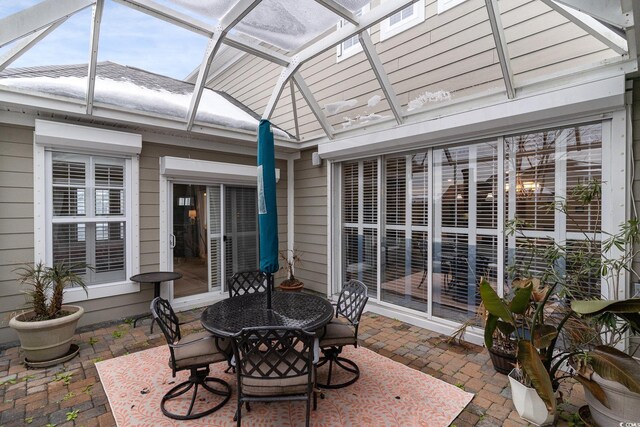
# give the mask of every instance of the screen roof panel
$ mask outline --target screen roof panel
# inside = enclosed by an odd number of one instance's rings
[[[340,17],[313,0],[264,0],[235,26],[234,30],[244,33],[287,51],[296,50],[331,28],[335,28],[340,20]],[[175,4],[199,14],[206,20],[210,21],[212,17],[218,20],[237,2],[233,0],[170,0]],[[366,0],[336,0],[338,4],[353,12],[357,11],[370,1]]]

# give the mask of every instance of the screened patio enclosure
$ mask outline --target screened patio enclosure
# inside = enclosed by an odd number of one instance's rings
[[[245,173],[209,171],[216,178],[163,176],[162,159],[201,161],[228,168],[255,166],[257,124],[262,117],[274,123],[276,154],[284,178],[278,190],[281,251],[297,249],[305,255],[296,272],[307,288],[333,297],[347,279],[358,279],[367,284],[371,308],[404,316],[403,320],[439,322],[447,327],[474,317],[479,304],[478,283],[485,276],[501,295],[509,291],[509,266],[524,256],[517,249],[522,238],[542,248],[553,242],[581,245],[580,227],[607,233],[634,214],[634,135],[631,93],[638,77],[639,3],[629,0],[170,0],[25,0],[22,6],[0,7],[0,123],[34,130],[42,120],[137,134],[141,142],[136,150],[94,154],[81,145],[68,144],[58,135],[23,139],[45,153],[25,151],[31,181],[19,179],[10,195],[22,207],[45,199],[46,192],[85,187],[89,226],[58,205],[33,219],[22,233],[33,237],[48,217],[56,227],[56,246],[35,242],[23,250],[50,255],[80,248],[105,261],[94,282],[103,289],[143,269],[188,265],[197,272],[187,296],[213,290],[223,293],[225,277],[256,264],[255,187]],[[68,159],[87,164],[85,184],[57,181],[47,191],[37,189],[49,177],[48,162]],[[183,47],[198,51],[187,59],[188,71],[177,77],[162,75],[162,64],[179,61],[178,49],[169,50],[167,36],[151,28],[186,37]],[[95,167],[103,159],[126,171],[122,183],[113,178],[105,188],[103,205],[95,205]],[[572,205],[572,190],[595,180],[604,183],[603,200],[588,207]],[[78,61],[64,32],[81,27],[89,52]],[[609,292],[595,276],[581,290],[587,295],[605,295]],[[548,206],[565,199],[580,228]],[[120,294],[105,292],[114,299],[113,312],[129,304]],[[119,64],[116,51],[128,53],[132,63]],[[521,221],[515,235],[504,232],[515,219]],[[23,185],[34,189],[34,200],[25,200]],[[531,269],[538,272],[544,260],[533,260]],[[140,222],[130,210],[139,204]],[[140,294],[135,305],[149,307]],[[114,212],[99,214],[108,205]]]

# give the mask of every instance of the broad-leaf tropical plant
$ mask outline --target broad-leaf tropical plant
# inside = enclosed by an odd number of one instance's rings
[[[550,309],[547,305],[553,292],[553,285],[546,289],[541,287],[539,282],[531,280],[522,280],[518,282],[510,299],[500,298],[487,280],[483,278],[480,284],[480,295],[485,308],[489,313],[485,328],[485,343],[487,347],[491,347],[494,332],[496,328],[515,335],[517,342],[517,360],[522,372],[523,382],[535,388],[538,394],[545,403],[550,413],[554,413],[556,409],[556,400],[554,390],[556,386],[556,373],[566,356],[562,353],[553,354],[560,330],[571,316],[571,312],[567,310],[558,323],[549,323],[546,314]],[[561,305],[555,309],[562,309]]]

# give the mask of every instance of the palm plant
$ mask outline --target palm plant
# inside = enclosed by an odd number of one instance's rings
[[[48,320],[58,318],[65,315],[62,309],[64,289],[75,286],[80,286],[87,292],[86,285],[82,276],[76,272],[90,267],[85,264],[80,264],[68,265],[63,262],[56,263],[51,267],[46,267],[43,262],[39,262],[34,265],[28,264],[17,269],[18,279],[21,284],[27,288],[25,292],[30,301],[30,305],[34,313],[30,320],[35,321]]]

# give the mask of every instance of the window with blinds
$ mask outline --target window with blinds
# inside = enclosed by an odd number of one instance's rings
[[[384,159],[384,175],[383,179],[384,195],[384,234],[382,250],[382,267],[381,300],[423,312],[427,311],[428,289],[427,277],[428,265],[428,184],[429,158],[426,151],[409,155],[397,156],[389,156]]]
[[[602,124],[589,124],[509,137],[505,139],[509,180],[505,187],[508,219],[517,220],[514,235],[510,237],[507,244],[511,255],[509,277],[527,275],[540,276],[551,271],[566,279],[570,292],[582,298],[599,298],[601,290],[599,273],[601,214],[601,197],[596,197],[588,203],[579,197],[582,190],[599,186],[602,180]],[[552,265],[545,261],[549,247],[560,248],[565,254],[564,259],[559,259]]]
[[[378,161],[374,159],[355,162],[343,163],[342,170],[343,195],[342,202],[342,263],[343,281],[354,279],[362,281],[368,288],[368,295],[373,298],[377,298],[378,234]]]
[[[498,292],[505,294],[518,269],[518,276],[540,277],[550,268],[571,286],[571,292],[581,298],[598,297],[601,287],[598,273],[601,248],[601,197],[595,197],[586,204],[579,195],[586,188],[597,189],[602,181],[602,124],[596,123],[502,137],[494,140],[383,156],[374,159],[341,163],[341,247],[343,279],[356,278],[366,282],[371,296],[384,302],[451,320],[462,322],[475,317],[481,300],[478,289],[481,278],[486,278]],[[545,250],[559,246],[567,254],[552,264],[545,257]],[[516,234],[505,237],[505,229],[515,221]],[[557,209],[560,201],[567,207]]]
[[[258,269],[259,257],[258,214],[256,187],[244,187],[224,186],[225,202],[225,232],[224,236],[226,253],[226,277],[230,277],[235,272],[254,270]]]
[[[52,153],[51,174],[50,179],[52,238],[52,263],[62,262],[75,267],[76,272],[85,276],[85,280],[88,285],[126,280],[126,229],[127,223],[125,213],[125,163],[123,159],[60,153]],[[93,268],[82,267],[85,263]]]

